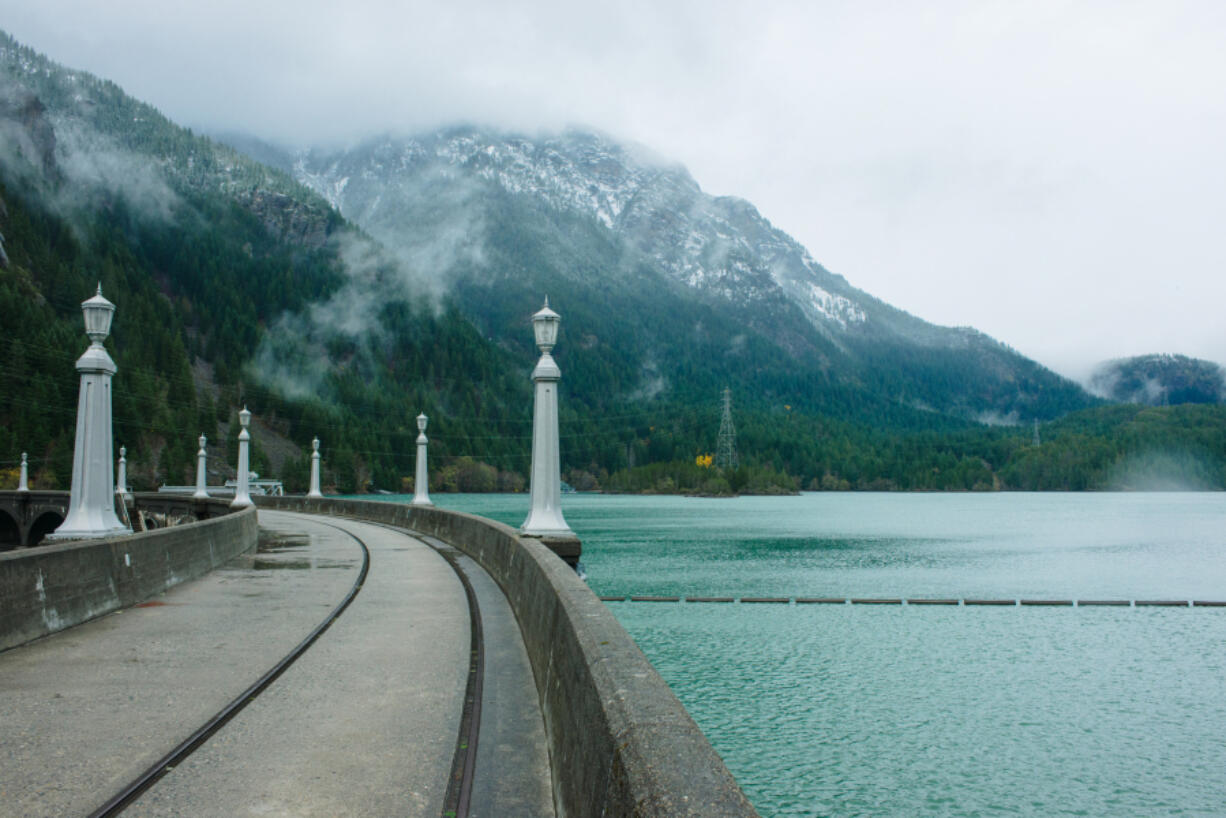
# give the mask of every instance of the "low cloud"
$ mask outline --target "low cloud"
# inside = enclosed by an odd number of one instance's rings
[[[266,331],[248,369],[261,382],[292,398],[313,397],[330,402],[329,375],[388,340],[388,333],[381,319],[384,306],[398,301],[439,310],[444,289],[440,278],[420,271],[421,256],[406,258],[358,231],[345,229],[330,237],[346,277],[340,288],[326,299],[309,305],[302,313],[283,313]],[[348,350],[340,360],[333,351],[339,347]],[[443,252],[435,245],[435,254]]]
[[[1012,411],[1008,413],[1002,413],[995,410],[982,412],[976,416],[976,421],[982,424],[990,426],[1018,426],[1021,422],[1019,415],[1017,411]]]
[[[67,213],[88,207],[100,192],[120,195],[142,220],[166,223],[172,221],[175,209],[182,203],[179,197],[171,188],[160,165],[149,161],[148,156],[135,154],[120,147],[113,141],[100,136],[72,119],[59,118],[53,120],[57,139],[57,160],[66,182],[57,192],[56,200]]]
[[[1129,456],[1113,466],[1109,473],[1107,485],[1111,490],[1124,491],[1204,491],[1219,487],[1219,482],[1214,475],[1216,467],[1210,460],[1190,452],[1170,451],[1152,451]]]
[[[140,221],[170,223],[181,200],[168,183],[162,166],[149,161],[147,156],[135,154],[71,117],[48,115],[38,100],[25,89],[7,88],[0,100],[0,164],[8,175],[23,184],[42,189],[44,202],[82,237],[86,232],[81,218],[97,209],[99,202],[119,197]]]
[[[638,387],[627,396],[630,401],[649,401],[661,395],[668,387],[668,380],[658,371],[658,366],[654,360],[647,358],[640,370]]]
[[[412,289],[409,285],[411,278],[385,248],[362,234],[345,230],[331,238],[347,278],[338,290],[325,300],[313,303],[300,313],[284,312],[266,331],[248,366],[249,371],[261,382],[290,398],[312,397],[327,401],[332,400],[327,377],[346,361],[337,361],[332,351],[338,341],[348,342],[348,347],[364,350],[384,337],[385,330],[380,321],[381,307],[390,302],[408,299]]]

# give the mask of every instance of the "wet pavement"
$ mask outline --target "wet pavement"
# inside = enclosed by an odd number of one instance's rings
[[[469,647],[468,611],[461,583],[440,555],[413,537],[368,523],[261,510],[262,548],[199,580],[180,586],[155,600],[0,654],[0,814],[84,815],[96,808],[266,672],[324,619],[354,585],[362,554],[350,533],[364,540],[370,551],[370,574],[352,604],[301,658],[212,738],[129,807],[128,815],[439,815],[457,739]],[[485,702],[472,815],[553,815],[543,722],[516,623],[495,583],[469,560],[461,558],[479,597],[488,638]]]
[[[263,552],[242,556],[199,580],[186,583],[138,607],[122,610],[0,654],[0,813],[27,816],[86,815],[169,750],[253,682],[308,634],[349,591],[361,562],[360,547],[337,532],[303,536],[300,529],[262,516]],[[282,568],[317,562],[323,570]]]

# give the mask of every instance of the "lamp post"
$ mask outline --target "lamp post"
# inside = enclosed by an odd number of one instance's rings
[[[238,438],[239,442],[237,473],[235,496],[231,503],[231,507],[240,508],[254,505],[249,494],[249,480],[250,476],[249,463],[249,443],[251,438],[248,428],[251,418],[251,414],[245,406],[239,414],[239,421],[242,428]]]
[[[320,442],[317,437],[312,440],[313,451],[311,461],[310,481],[308,493],[306,497],[314,499],[322,499],[323,497],[320,487],[320,464],[321,456],[319,450]]]
[[[207,438],[203,433],[198,438],[199,449],[197,455],[196,487],[192,497],[195,499],[208,499],[209,495],[207,491],[207,474],[206,470],[207,456],[206,448]]]
[[[414,498],[409,505],[416,506],[433,506],[428,495],[427,440],[425,432],[429,418],[422,412],[416,418],[419,434],[416,440],[415,487]]]
[[[120,455],[118,462],[117,470],[116,487],[115,492],[125,501],[131,499],[126,483],[126,447],[121,446],[119,451]]]
[[[560,506],[560,461],[557,398],[557,386],[562,373],[550,353],[557,341],[560,316],[550,308],[546,297],[544,307],[532,316],[534,336],[541,355],[531,377],[535,384],[532,455],[530,483],[530,511],[520,531],[525,535],[573,540],[575,536],[565,521]]]
[[[23,452],[21,457],[21,461],[18,486],[17,490],[21,492],[28,492],[28,466],[27,453]]]
[[[100,283],[96,295],[82,303],[86,332],[91,340],[90,346],[76,362],[80,383],[71,490],[68,512],[62,524],[47,538],[53,540],[106,537],[131,532],[118,518],[114,509],[115,490],[111,468],[113,453],[111,380],[118,368],[101,343],[109,334],[116,306],[102,296]]]

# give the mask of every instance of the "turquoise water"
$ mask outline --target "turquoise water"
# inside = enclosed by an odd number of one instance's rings
[[[763,815],[1087,815],[1226,815],[1226,608],[1010,608],[628,603],[609,606],[674,689]],[[590,585],[599,594],[722,596],[895,596],[1123,599],[1226,599],[1226,494],[822,494],[785,498],[707,499],[574,495],[564,497],[566,519],[582,540]],[[436,503],[518,525],[527,514],[526,496],[436,496]]]

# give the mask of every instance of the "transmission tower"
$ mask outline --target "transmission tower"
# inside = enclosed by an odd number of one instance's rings
[[[732,418],[730,389],[726,387],[723,391],[723,408],[720,428],[717,441],[716,466],[722,470],[735,470],[738,466],[735,441],[735,430]]]
[[[1039,421],[1036,417],[1033,422],[1033,432],[1032,445],[1036,447],[1041,445],[1039,426]]]

